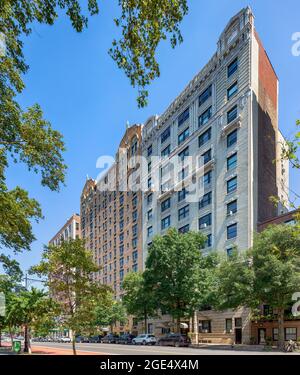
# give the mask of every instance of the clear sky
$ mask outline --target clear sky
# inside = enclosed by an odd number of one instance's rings
[[[204,66],[215,51],[217,39],[231,17],[247,4],[254,10],[256,27],[277,73],[280,81],[280,127],[285,136],[291,137],[295,129],[295,120],[300,117],[300,58],[292,55],[292,33],[300,32],[299,9],[299,0],[257,0],[253,1],[233,0],[189,0],[189,13],[182,24],[184,43],[174,50],[165,42],[160,45],[158,56],[162,75],[150,87],[149,106],[144,109],[138,109],[136,103],[136,92],[130,85],[123,72],[119,70],[107,53],[113,38],[118,34],[112,19],[118,15],[117,1],[99,1],[101,9],[100,15],[90,18],[89,28],[79,35],[74,31],[66,17],[62,16],[53,28],[34,24],[32,35],[25,39],[25,55],[31,71],[25,76],[26,88],[20,98],[20,103],[25,107],[37,102],[42,106],[46,118],[51,121],[53,127],[63,133],[67,148],[65,159],[68,166],[66,185],[58,194],[40,186],[40,179],[21,165],[11,167],[8,172],[8,183],[11,188],[17,184],[27,189],[41,204],[45,219],[32,225],[37,240],[32,245],[32,250],[17,257],[24,270],[39,261],[42,248],[68,218],[75,212],[79,212],[79,199],[87,174],[95,178],[99,172],[96,168],[97,157],[103,155],[114,155],[128,120],[130,124],[144,122],[150,115],[162,113],[170,103],[182,90],[198,71]],[[300,172],[291,174],[291,188],[300,193]]]

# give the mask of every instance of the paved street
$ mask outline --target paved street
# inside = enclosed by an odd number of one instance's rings
[[[86,355],[166,355],[255,355],[277,355],[282,353],[277,352],[255,351],[249,350],[229,349],[225,350],[214,347],[208,348],[178,348],[170,347],[148,346],[147,347],[141,346],[126,345],[106,344],[93,344],[85,343],[75,345],[79,354]],[[32,343],[33,352],[43,354],[58,354],[67,355],[72,354],[71,344],[50,343]],[[288,355],[292,355],[296,353],[285,353]]]

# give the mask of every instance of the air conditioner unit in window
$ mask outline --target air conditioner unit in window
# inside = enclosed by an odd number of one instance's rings
[[[228,217],[229,216],[233,216],[234,212],[233,214],[233,211],[229,211]]]
[[[201,223],[201,229],[207,228],[207,223],[203,223],[202,225]]]

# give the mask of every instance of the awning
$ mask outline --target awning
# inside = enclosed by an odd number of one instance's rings
[[[188,329],[188,324],[186,323],[180,323],[180,328],[187,329]]]

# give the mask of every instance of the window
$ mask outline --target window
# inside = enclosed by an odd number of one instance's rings
[[[206,227],[211,225],[212,221],[211,214],[212,213],[208,214],[200,218],[199,219],[199,229],[201,229],[206,228]]]
[[[132,200],[132,204],[134,208],[137,204],[137,196],[135,196]]]
[[[199,97],[199,106],[201,106],[204,102],[205,104],[206,100],[212,96],[212,85],[211,85],[201,93]]]
[[[184,179],[188,176],[189,172],[189,166],[188,166],[184,168],[178,173],[178,180],[180,181]]]
[[[285,337],[285,341],[294,340],[292,341],[297,341],[297,328],[285,328],[284,331]]]
[[[211,159],[211,149],[210,149],[207,151],[203,154],[202,153],[203,162],[204,164],[208,163]]]
[[[148,323],[148,332],[147,330],[148,334],[153,334],[154,332],[154,328],[153,323]]]
[[[133,263],[136,263],[138,260],[138,251],[136,250],[134,251],[133,251],[132,255]]]
[[[273,315],[273,308],[269,305],[263,305],[263,316]]]
[[[148,195],[147,198],[147,203],[148,205],[152,203],[153,198],[153,194],[152,193]]]
[[[189,216],[189,205],[187,205],[182,208],[178,210],[178,219],[179,221]]]
[[[147,169],[148,169],[148,173],[150,173],[152,169],[152,165],[151,160],[148,164]]]
[[[120,274],[119,272],[120,277],[120,281],[123,281],[124,277],[124,270],[120,270]]]
[[[227,192],[228,194],[233,192],[237,190],[237,177],[235,177],[227,181]]]
[[[181,126],[189,117],[189,108],[187,108],[184,112],[179,115],[178,120],[178,126]]]
[[[120,257],[122,257],[124,253],[124,245],[121,245],[119,248]]]
[[[137,210],[136,210],[132,212],[132,220],[135,221],[137,220],[138,215]]]
[[[187,233],[189,230],[189,224],[186,225],[178,229],[178,232],[182,234]]]
[[[236,224],[229,225],[227,228],[227,240],[232,239],[237,237],[237,224],[235,223]]]
[[[150,209],[149,211],[148,209],[147,216],[148,220],[152,219],[152,209]]]
[[[161,156],[167,156],[171,153],[170,152],[171,149],[169,144],[168,146],[164,148],[161,152]]]
[[[235,318],[235,328],[241,328],[242,326],[242,318]]]
[[[137,238],[133,238],[132,241],[132,247],[135,248],[137,247]]]
[[[232,319],[226,319],[225,322],[225,327],[226,333],[230,333],[232,330]]]
[[[171,204],[171,200],[172,199],[168,198],[162,202],[161,205],[161,212],[163,212],[169,208],[170,208]]]
[[[232,86],[228,88],[227,93],[227,99],[229,100],[237,93],[238,89],[238,86],[236,81]]]
[[[178,145],[179,145],[185,141],[185,138],[186,140],[189,136],[189,128],[186,128],[183,132],[178,135]]]
[[[227,140],[227,148],[231,147],[233,145],[237,142],[237,130],[234,130],[234,131],[229,134],[228,133]]]
[[[205,242],[205,248],[211,247],[212,245],[212,234],[208,234]]]
[[[237,167],[237,153],[234,154],[227,158],[227,171],[231,170]]]
[[[233,248],[231,247],[226,249],[228,259],[229,258],[233,255]]]
[[[206,143],[211,139],[211,128],[210,128],[207,130],[199,136],[198,140],[198,144],[200,148],[202,146]]]
[[[161,221],[161,229],[163,230],[169,227],[170,227],[171,221],[171,216],[168,216],[164,218]]]
[[[200,115],[198,121],[198,126],[201,127],[207,124],[210,118],[211,118],[212,112],[212,107],[210,107]]]
[[[151,177],[149,178],[148,179],[147,183],[148,189],[151,189],[152,185],[152,178]]]
[[[161,137],[161,143],[164,143],[170,136],[170,127],[167,128],[162,132]]]
[[[227,204],[227,214],[228,216],[237,212],[237,200],[236,200],[234,201],[233,201]]]
[[[204,186],[206,186],[210,184],[211,183],[212,171],[208,171],[210,172],[205,173],[203,177],[203,182]]]
[[[132,267],[132,272],[137,272],[138,270],[138,264],[134,264]]]
[[[209,320],[203,320],[199,322],[200,324],[199,323],[200,332],[203,333],[211,333],[211,321]]]
[[[152,150],[153,152],[152,145],[150,145],[147,149],[147,155],[148,157],[152,155]]]
[[[178,154],[178,156],[181,160],[182,161],[183,161],[185,157],[189,156],[189,147],[186,147],[185,149]]]
[[[152,236],[153,232],[153,227],[151,226],[147,228],[147,235],[148,237]]]
[[[237,106],[234,106],[232,109],[227,112],[227,124],[228,124],[237,118]]]
[[[274,341],[278,341],[279,332],[278,328],[273,328],[272,332],[273,340]]]
[[[178,202],[180,202],[185,199],[187,194],[188,194],[188,192],[184,187],[182,190],[178,191]]]
[[[227,71],[228,79],[231,76],[237,71],[238,67],[238,60],[237,58],[231,62],[228,66]]]
[[[207,192],[209,193],[204,194],[202,198],[199,202],[199,209],[203,208],[211,204],[212,198],[212,192]]]

